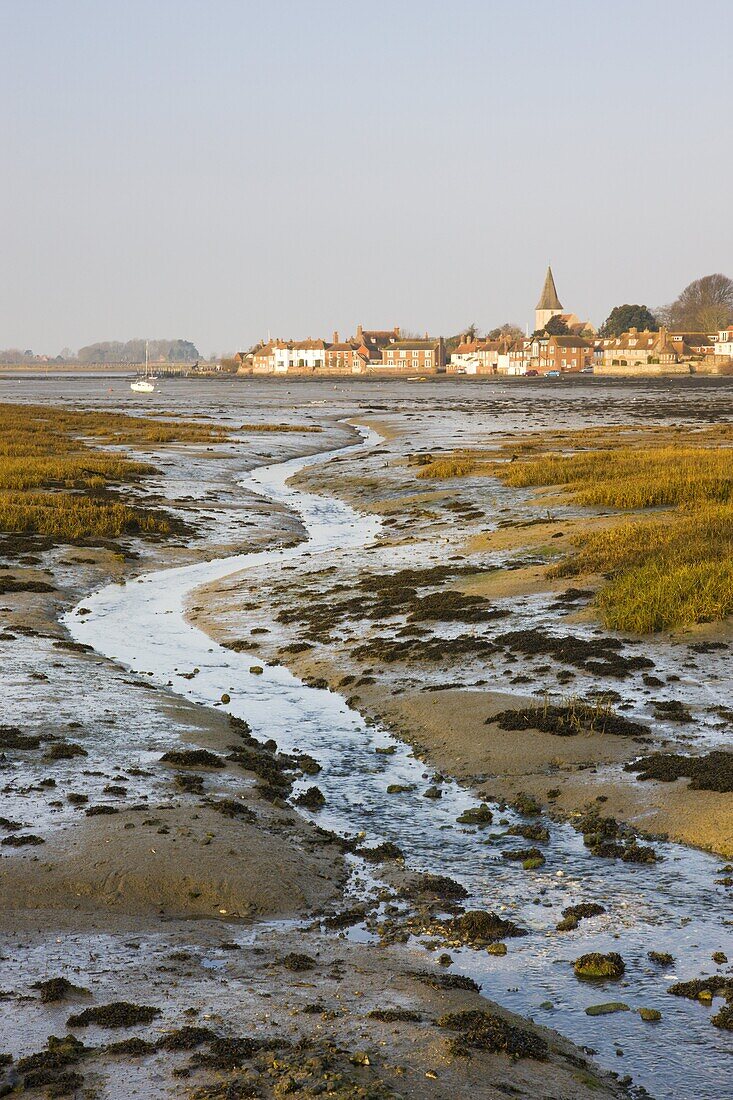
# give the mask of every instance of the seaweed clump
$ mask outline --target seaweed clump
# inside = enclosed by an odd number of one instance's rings
[[[722,750],[714,750],[702,756],[696,757],[672,753],[655,753],[624,765],[624,771],[637,773],[637,778],[642,781],[653,780],[664,782],[672,782],[680,778],[690,778],[689,789],[714,791],[720,793],[733,793],[733,753]]]
[[[606,858],[620,859],[624,862],[633,863],[654,863],[660,858],[652,846],[640,845],[632,831],[623,826],[613,817],[600,815],[597,810],[593,809],[583,815],[574,823],[574,827],[583,834],[584,844],[593,855]]]
[[[367,1013],[368,1018],[388,1023],[395,1022],[421,1022],[422,1018],[420,1014],[412,1010],[404,1009],[374,1009]]]
[[[171,750],[163,754],[160,758],[161,762],[171,764],[178,767],[196,767],[225,768],[225,761],[216,754],[204,749],[188,749],[186,750]]]
[[[444,922],[438,924],[451,939],[465,945],[480,946],[508,938],[528,935],[527,930],[520,927],[511,921],[503,919],[497,913],[481,910],[472,910]]]
[[[39,991],[41,1003],[55,1003],[65,1000],[69,994],[76,993],[87,993],[88,991],[71,983],[69,980],[63,977],[57,977],[34,983],[31,987]]]
[[[304,953],[292,952],[284,957],[282,964],[285,968],[293,972],[302,972],[314,969],[317,965],[315,959]]]
[[[468,897],[468,890],[461,884],[448,876],[427,873],[419,876],[417,880],[405,886],[401,892],[404,896],[413,897],[425,894],[433,895],[441,900],[452,901],[459,901]]]
[[[49,1036],[45,1050],[24,1057],[18,1060],[15,1069],[23,1077],[23,1089],[46,1088],[48,1096],[57,1097],[70,1095],[83,1085],[83,1075],[68,1068],[76,1065],[92,1051],[72,1035],[61,1037]]]
[[[67,1027],[82,1027],[90,1025],[95,1025],[106,1028],[119,1028],[151,1023],[156,1017],[161,1015],[161,1010],[152,1006],[142,1005],[120,1001],[101,1006],[90,1007],[77,1014],[70,1016],[67,1021]]]
[[[455,974],[444,974],[427,972],[413,972],[411,976],[415,979],[437,990],[459,990],[475,992],[480,992],[480,987],[474,979],[463,975]]]
[[[614,951],[606,954],[595,952],[582,955],[576,959],[573,965],[574,972],[577,977],[584,980],[600,980],[605,979],[616,980],[622,977],[625,971],[625,964],[621,956]]]
[[[563,704],[538,704],[518,709],[505,710],[487,719],[485,724],[497,724],[501,730],[512,731],[535,730],[563,737],[577,736],[584,733],[596,733],[627,737],[639,737],[649,733],[647,728],[618,714],[608,705],[601,702],[588,702],[581,700],[571,700]]]
[[[446,1014],[438,1019],[438,1025],[458,1032],[458,1036],[451,1044],[452,1053],[466,1055],[470,1054],[472,1050],[480,1050],[495,1053],[504,1053],[514,1060],[525,1057],[541,1060],[546,1060],[548,1053],[548,1045],[542,1037],[533,1032],[509,1023],[501,1016],[481,1010],[472,1010]]]
[[[550,656],[562,662],[595,674],[623,678],[635,671],[655,667],[650,659],[638,656],[627,657],[620,654],[624,644],[615,638],[587,639],[570,635],[558,637],[547,634],[535,629],[512,631],[497,637],[496,641],[507,648],[529,656]]]
[[[562,915],[563,919],[555,926],[558,931],[568,931],[577,928],[581,920],[603,914],[606,911],[603,905],[596,903],[582,903],[569,906],[562,910]]]

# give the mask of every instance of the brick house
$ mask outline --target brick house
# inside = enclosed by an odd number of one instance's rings
[[[329,373],[359,373],[365,370],[369,363],[369,351],[364,342],[354,339],[344,342],[340,342],[338,332],[334,332],[332,343],[326,346],[325,357],[325,370]]]
[[[270,341],[254,349],[252,356],[252,370],[254,374],[274,373],[274,341]]]
[[[445,346],[442,338],[434,339],[427,338],[414,340],[398,340],[383,349],[382,355],[381,366],[388,369],[408,371],[412,373],[442,373],[445,369]]]

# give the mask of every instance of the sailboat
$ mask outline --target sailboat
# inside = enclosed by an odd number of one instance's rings
[[[143,377],[138,376],[132,381],[130,387],[132,391],[142,393],[151,393],[155,391],[155,381],[157,380],[155,375],[150,374],[149,370],[148,343],[146,340],[145,347],[145,367]]]

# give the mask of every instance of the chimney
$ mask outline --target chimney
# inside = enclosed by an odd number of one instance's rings
[[[362,340],[363,336],[363,328],[361,324],[360,323],[357,327],[357,331],[356,335],[358,340]]]
[[[332,340],[333,344],[338,344],[339,342],[339,335],[338,331],[334,330]]]

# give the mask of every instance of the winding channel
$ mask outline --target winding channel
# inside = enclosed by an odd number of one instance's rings
[[[150,674],[152,681],[208,706],[230,695],[226,710],[248,721],[256,738],[274,738],[281,750],[312,753],[323,767],[317,782],[328,800],[317,821],[341,832],[364,831],[370,840],[394,840],[412,868],[450,875],[471,891],[467,907],[494,909],[530,929],[531,935],[511,942],[504,958],[468,948],[453,951],[454,971],[475,977],[485,995],[562,1033],[593,1050],[601,1064],[645,1087],[657,1100],[718,1100],[731,1094],[731,1035],[710,1025],[710,1007],[666,994],[671,982],[714,973],[711,956],[730,927],[731,908],[715,878],[721,874],[719,859],[673,844],[656,845],[664,860],[656,865],[632,865],[591,856],[570,826],[546,821],[550,834],[545,866],[529,875],[501,856],[502,848],[516,847],[516,837],[485,842],[481,833],[456,824],[457,816],[478,800],[455,782],[447,782],[440,802],[422,798],[431,776],[409,748],[347,706],[339,694],[306,686],[282,666],[265,666],[261,676],[248,671],[261,658],[221,647],[184,617],[187,601],[194,589],[246,569],[278,570],[297,557],[368,547],[376,541],[381,525],[379,518],[360,514],[341,501],[291,487],[287,481],[301,469],[370,448],[382,439],[373,430],[360,428],[361,443],[260,468],[250,473],[241,486],[293,510],[306,526],[307,540],[294,547],[239,555],[145,574],[123,585],[111,584],[83,600],[85,615],[71,610],[64,620],[73,637],[125,667]],[[590,987],[573,977],[572,960],[586,951],[620,951],[628,967],[624,981]],[[567,934],[554,931],[563,907],[581,902],[599,901],[608,911]],[[584,1012],[591,1003],[624,1000],[633,1010],[594,1018]],[[671,968],[660,968],[646,958],[650,950],[671,952],[678,959]],[[664,1018],[657,1024],[643,1024],[635,1010],[642,1006],[660,1009]],[[416,787],[410,796],[387,795],[387,785],[398,783]],[[494,808],[496,821],[521,821],[513,812]],[[180,672],[200,669],[194,680],[181,680]],[[393,755],[375,754],[376,747],[393,745]]]

